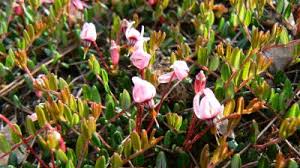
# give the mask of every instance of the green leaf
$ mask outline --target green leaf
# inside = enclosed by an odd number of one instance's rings
[[[141,142],[140,137],[136,131],[135,131],[131,133],[130,136],[132,145],[135,152],[142,150],[141,149]]]
[[[245,18],[246,13],[246,9],[244,5],[240,5],[238,16],[241,22],[242,22],[246,21],[244,20]]]
[[[241,52],[243,52],[239,49],[238,48],[234,48],[231,54],[231,64],[232,64],[234,68],[238,69],[240,65],[241,59]]]
[[[231,71],[230,70],[229,65],[225,64],[223,64],[221,68],[221,78],[223,81],[227,81],[231,75]]]
[[[86,139],[83,135],[82,133],[78,138],[76,144],[76,154],[77,158],[80,158],[85,157],[88,152],[88,148],[86,147],[85,149],[85,145],[87,141],[88,143],[88,139]]]
[[[295,160],[291,159],[290,159],[288,163],[287,168],[298,168],[299,166],[297,162]]]
[[[120,105],[123,110],[125,110],[129,108],[131,104],[131,99],[130,95],[126,89],[124,89],[122,93],[120,95]]]
[[[89,65],[89,67],[93,73],[99,75],[100,73],[100,65],[95,56],[93,54],[89,59],[88,61]]]
[[[269,168],[270,164],[268,160],[265,156],[261,156],[261,158],[259,160],[258,164],[258,168]]]
[[[107,95],[106,98],[106,102],[105,106],[106,106],[105,112],[105,116],[107,120],[112,119],[110,118],[114,117],[115,113],[115,104],[112,97],[109,95]]]
[[[257,137],[259,133],[259,130],[257,122],[254,120],[252,120],[251,131],[250,141],[254,144],[256,143]]]
[[[123,152],[125,157],[128,158],[132,153],[132,145],[131,140],[129,137],[125,142],[123,146],[124,148]]]
[[[18,165],[18,157],[16,153],[17,152],[11,152],[10,156],[9,154],[8,165],[13,165],[11,166],[17,167]]]
[[[167,146],[170,146],[172,142],[173,133],[169,130],[165,133],[163,144]]]
[[[292,118],[293,117],[300,118],[300,112],[299,103],[294,103],[288,111],[286,115],[286,118],[290,118],[288,117]]]
[[[247,10],[246,15],[244,21],[245,26],[248,27],[250,25],[252,17],[252,12],[249,10]]]
[[[154,167],[159,168],[167,168],[167,163],[165,153],[162,151],[161,150],[157,156],[156,161],[156,166]]]
[[[5,134],[4,136],[1,132],[0,134],[0,143],[1,141],[0,146],[0,151],[4,153],[10,152],[11,148],[11,146],[7,140],[5,136]]]
[[[59,160],[64,163],[66,163],[68,160],[67,156],[64,151],[63,151],[60,149],[59,149],[55,151],[55,155],[57,160]]]
[[[289,35],[287,29],[283,27],[281,32],[279,36],[279,41],[283,44],[287,44],[289,41]]]
[[[281,14],[284,8],[284,0],[278,0],[276,4],[276,12],[280,14]]]
[[[108,83],[109,80],[107,72],[103,69],[101,69],[101,76],[104,83]]]
[[[122,166],[123,164],[123,162],[119,154],[118,153],[114,153],[112,157],[111,158],[111,164],[112,168],[118,168]]]
[[[26,130],[30,135],[34,135],[36,131],[36,129],[34,123],[30,117],[26,117],[25,125],[26,129]]]
[[[176,157],[177,162],[177,166],[180,167],[187,167],[185,166],[189,165],[190,161],[189,156],[186,152],[179,152],[181,153],[177,154],[177,159]]]
[[[120,145],[123,140],[122,134],[118,131],[115,131],[113,135],[113,140],[114,142],[117,146]]]
[[[95,168],[106,168],[107,167],[106,164],[106,160],[104,156],[100,156],[96,161]]]
[[[191,9],[194,5],[195,4],[195,0],[184,0],[182,5],[182,9],[185,10],[183,11]]]
[[[220,64],[220,60],[218,56],[214,55],[213,55],[210,60],[209,65],[209,69],[212,71],[216,71]]]
[[[292,12],[292,8],[290,2],[285,9],[283,15],[284,18],[287,19],[289,18]]]
[[[16,124],[12,124],[12,126],[16,129],[9,128],[11,129],[9,129],[12,140],[14,143],[18,143],[21,142],[21,137],[19,137],[23,135],[22,134],[20,127]]]
[[[74,113],[72,119],[72,125],[75,125],[79,123],[80,122],[80,118],[78,114],[76,113]]]
[[[99,138],[96,132],[95,131],[92,135],[91,142],[95,145],[100,148],[102,147],[102,143]]]
[[[293,90],[292,85],[289,79],[286,79],[284,85],[282,95],[285,99],[291,98],[289,97],[293,96]]]
[[[101,98],[98,90],[96,86],[94,85],[91,89],[90,93],[91,95],[91,100],[97,103],[101,103]]]
[[[12,68],[14,67],[15,63],[15,55],[12,49],[9,49],[9,53],[7,58],[6,59],[5,66],[11,69]]]
[[[48,123],[47,119],[46,118],[45,113],[41,105],[39,105],[35,107],[35,111],[37,115],[38,122],[40,127],[43,128],[46,123]]]
[[[242,164],[242,162],[239,154],[235,154],[231,160],[231,168],[240,168]]]
[[[248,78],[248,76],[251,64],[251,61],[246,61],[248,62],[244,64],[242,72],[242,78],[243,80],[247,80]]]
[[[66,168],[75,168],[75,167],[72,161],[70,160],[68,160],[66,164]]]
[[[202,47],[198,49],[197,54],[197,60],[198,64],[205,66],[207,65],[208,57],[207,50],[206,48],[202,48]]]

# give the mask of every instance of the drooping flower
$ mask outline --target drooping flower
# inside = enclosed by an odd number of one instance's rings
[[[97,34],[96,31],[95,25],[92,23],[84,23],[82,30],[80,34],[80,38],[83,40],[92,41],[90,42],[96,41]]]
[[[76,18],[77,19],[82,17],[82,13],[83,9],[87,6],[85,3],[80,0],[70,0],[69,3],[69,21],[74,22],[76,22]]]
[[[196,78],[194,84],[194,89],[195,93],[202,92],[203,90],[206,86],[206,78],[203,72],[204,71],[200,71],[196,76]]]
[[[211,89],[207,88],[206,88],[202,91],[204,92],[198,92],[195,96],[193,102],[193,108],[194,112],[199,119],[204,120],[211,119],[217,116],[219,113],[223,113],[224,107],[224,106],[220,104],[220,103],[216,98],[214,94]],[[200,99],[202,95],[204,95],[201,100]]]
[[[133,65],[137,68],[141,70],[145,69],[149,64],[151,56],[151,55],[144,51],[145,50],[140,49],[135,51],[134,51],[131,56],[130,59]]]
[[[86,5],[85,3],[80,0],[71,0],[71,2],[74,6],[75,7],[79,10],[83,10]]]
[[[144,42],[150,39],[151,38],[145,37],[144,36],[144,26],[142,26],[141,31],[142,32],[140,32],[136,29],[133,27],[134,21],[131,21],[123,20],[123,27],[126,27],[125,34],[125,36],[129,43],[133,45],[135,50],[138,48],[142,47]]]
[[[133,77],[132,79],[134,86],[132,92],[133,98],[135,102],[140,103],[145,103],[152,100],[156,94],[156,90],[154,86],[149,82],[138,77]]]
[[[128,43],[134,44],[138,41],[141,35],[141,34],[138,30],[133,27],[133,24],[136,22],[132,21],[130,22],[126,20],[127,22],[126,26],[125,35],[126,39],[130,42]]]
[[[111,42],[110,53],[110,55],[112,60],[112,64],[114,65],[118,65],[119,60],[120,56],[120,46],[116,44],[116,43],[113,39]]]
[[[159,83],[167,83],[171,81],[177,80],[181,80],[180,81],[187,77],[189,72],[189,69],[185,61],[175,61],[171,68],[173,68],[173,71],[162,75],[158,78]]]
[[[22,0],[14,2],[12,6],[13,6],[13,10],[15,15],[22,16],[24,13],[22,5],[24,2],[25,1]]]

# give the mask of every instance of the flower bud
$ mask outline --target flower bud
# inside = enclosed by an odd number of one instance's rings
[[[112,40],[111,43],[110,51],[110,55],[112,60],[112,64],[115,66],[118,65],[120,56],[120,49],[119,44],[118,46],[114,40]]]

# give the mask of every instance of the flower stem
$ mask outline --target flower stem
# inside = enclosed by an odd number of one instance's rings
[[[94,46],[95,47],[98,54],[102,63],[107,71],[109,71],[109,68],[104,59],[103,54],[95,41],[92,42]]]
[[[141,104],[137,104],[138,112],[137,110],[136,121],[136,129],[137,133],[140,133],[141,131],[142,118],[143,116],[144,106]]]
[[[167,89],[168,87],[168,89],[164,91],[164,93],[162,95],[161,99],[159,103],[156,107],[155,109],[158,113],[160,110],[161,106],[167,95],[167,94],[171,89],[172,79],[174,78],[175,74],[176,73],[173,73],[168,83]]]

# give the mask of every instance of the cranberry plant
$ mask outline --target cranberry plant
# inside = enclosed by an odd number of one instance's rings
[[[300,88],[299,79],[300,41],[298,40],[300,23],[300,5],[298,0],[247,0],[231,0],[227,1],[211,0],[198,1],[194,0],[113,0],[109,1],[91,0],[10,0],[0,2],[0,161],[0,165],[12,167],[41,167],[52,168],[65,167],[69,168],[90,167],[102,168],[109,167],[232,167],[266,167],[291,168],[298,167],[300,161],[299,136],[300,117],[299,98]]]

